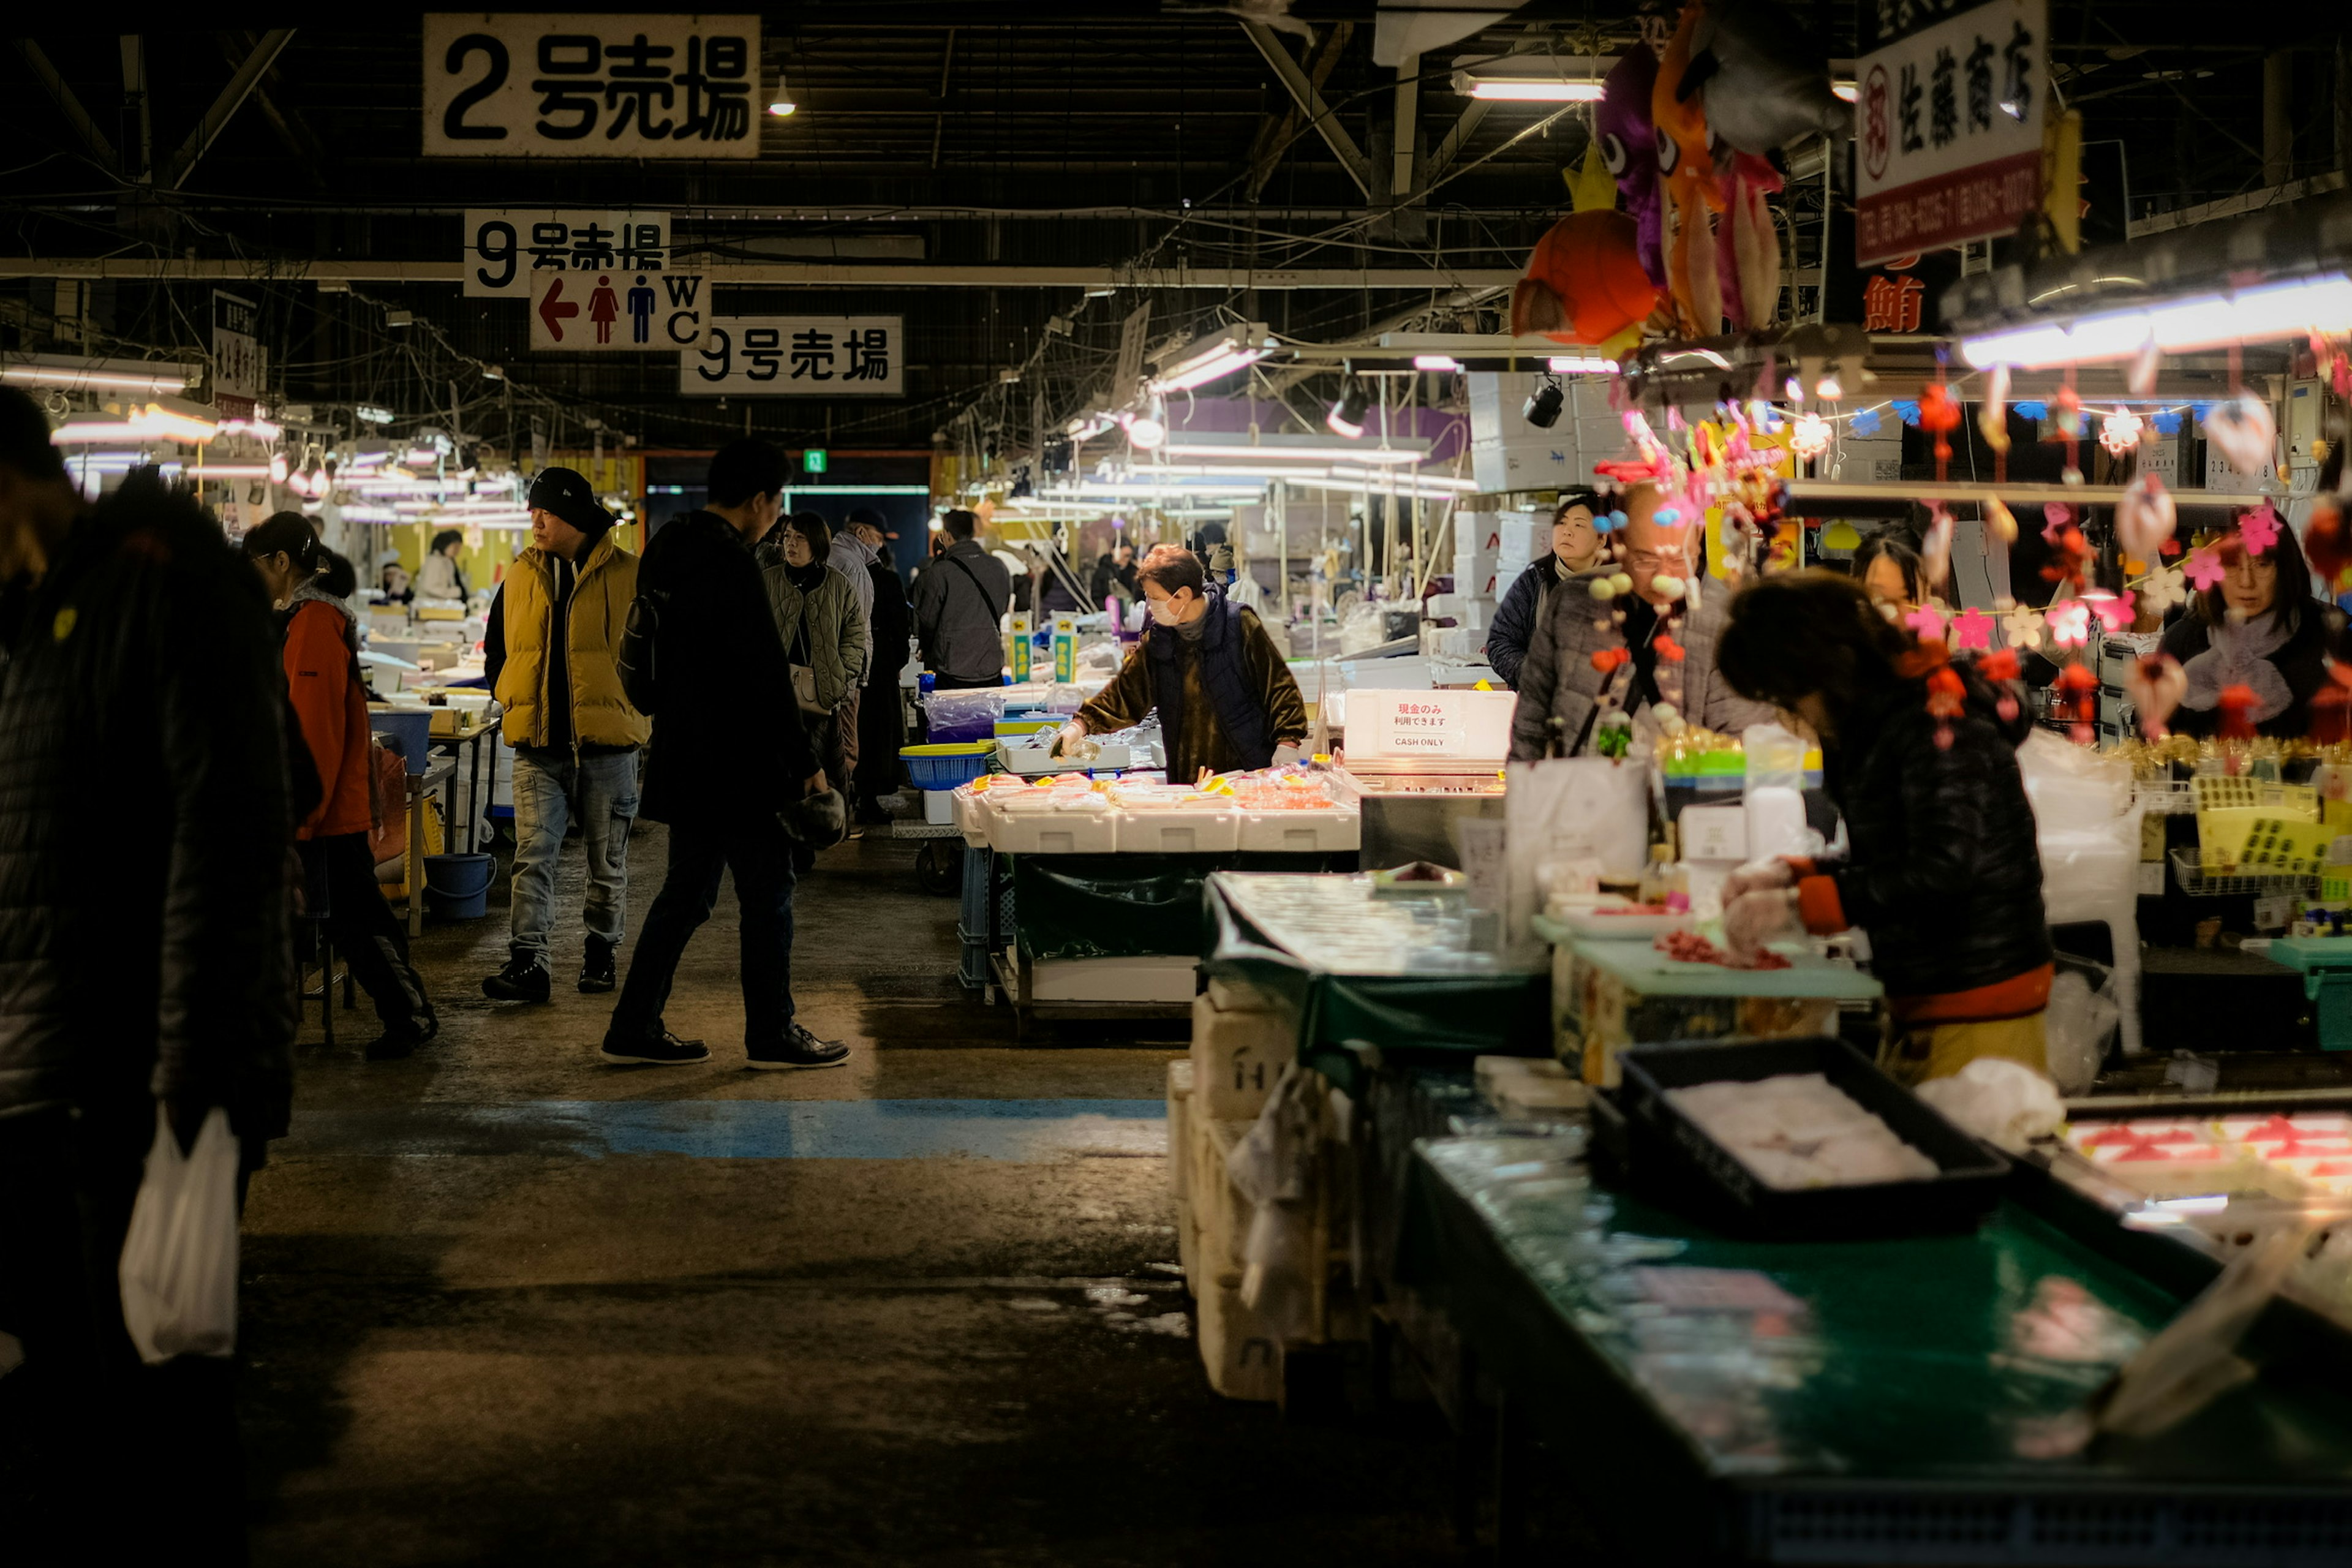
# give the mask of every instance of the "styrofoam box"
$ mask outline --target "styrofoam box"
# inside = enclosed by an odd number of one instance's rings
[[[1042,1001],[1184,1003],[1197,989],[1197,960],[1189,955],[1160,954],[1095,959],[1065,959],[1036,961],[1031,965],[1032,1000]]]
[[[926,823],[950,826],[954,822],[955,790],[923,790]]]
[[[1549,546],[1549,528],[1548,519],[1529,510],[1499,513],[1498,536],[1498,568],[1523,566]]]
[[[1456,512],[1454,520],[1456,533],[1456,554],[1465,554],[1473,551],[1492,553],[1500,550],[1499,513],[1469,513]]]
[[[968,786],[954,791],[953,822],[961,833],[968,847],[978,848],[988,847],[990,809],[983,796],[972,793]]]
[[[1118,813],[1117,850],[1120,853],[1175,854],[1231,852],[1237,848],[1241,813],[1234,810],[1130,810]]]
[[[1461,620],[1464,628],[1473,632],[1484,632],[1492,626],[1496,608],[1497,600],[1492,595],[1482,595],[1466,600]]]
[[[1257,1117],[1283,1067],[1297,1056],[1296,1026],[1290,1012],[1281,1010],[1222,1008],[1206,994],[1193,997],[1192,1054],[1195,1106],[1199,1115],[1213,1119],[1246,1121]]]
[[[1457,578],[1454,592],[1466,592],[1458,579],[1465,576],[1491,576],[1497,571],[1501,559],[1499,552],[1489,547],[1475,550],[1456,550],[1454,558],[1454,574]]]
[[[1482,574],[1467,574],[1457,571],[1454,580],[1455,590],[1465,595],[1494,599],[1499,595],[1501,580],[1491,571]]]
[[[1246,852],[1307,852],[1348,850],[1360,847],[1360,812],[1355,808],[1336,806],[1328,810],[1277,810],[1243,813],[1237,841],[1237,849]]]
[[[1088,811],[991,812],[989,837],[994,848],[1003,853],[1051,854],[1112,853],[1117,846],[1116,813],[1107,809]]]
[[[1443,620],[1458,618],[1466,595],[1457,592],[1431,595],[1424,602],[1424,613],[1429,618]]]
[[[1175,1058],[1168,1062],[1166,1079],[1170,1183],[1180,1250],[1180,1265],[1188,1292],[1199,1294],[1197,1223],[1191,1199],[1191,1174],[1194,1164],[1191,1122],[1193,1096],[1194,1068],[1190,1058]]]

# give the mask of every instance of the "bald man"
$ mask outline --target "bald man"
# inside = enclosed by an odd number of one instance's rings
[[[1654,486],[1643,484],[1628,490],[1618,559],[1563,580],[1538,624],[1519,671],[1511,752],[1515,761],[1545,756],[1552,716],[1559,717],[1570,756],[1589,753],[1603,692],[1614,693],[1617,706],[1636,715],[1664,700],[1673,701],[1686,720],[1708,730],[1733,734],[1775,717],[1770,707],[1738,696],[1716,669],[1715,651],[1733,586],[1710,580],[1704,583],[1699,605],[1683,616],[1673,635],[1686,655],[1679,663],[1662,658],[1655,644],[1676,597],[1660,590],[1659,580],[1672,578],[1687,586],[1698,574],[1699,526],[1661,527],[1655,518],[1662,498]],[[1627,616],[1621,629],[1612,614],[1621,602],[1595,600],[1590,587],[1599,577],[1622,571],[1633,578],[1633,591],[1621,600]],[[1593,665],[1594,653],[1627,648],[1633,658],[1605,673]]]

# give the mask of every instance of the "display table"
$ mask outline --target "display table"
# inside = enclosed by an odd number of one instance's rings
[[[1396,1278],[1442,1311],[1483,1379],[1499,1390],[1504,1536],[1514,1531],[1526,1437],[1544,1436],[1601,1525],[1652,1562],[2340,1563],[2352,1552],[2352,1401],[2287,1378],[2239,1387],[2159,1439],[2095,1439],[2086,1400],[2179,1307],[2179,1299],[2010,1201],[1976,1234],[1841,1244],[1738,1243],[1592,1182],[1573,1130],[1549,1136],[1488,1135],[1427,1140],[1412,1152]]]
[[[1514,968],[1473,939],[1476,919],[1462,897],[1377,895],[1367,875],[1283,876],[1223,870],[1206,880],[1209,932],[1202,966],[1209,976],[1234,979],[1276,997],[1297,1020],[1298,1058],[1353,1094],[1370,1058],[1396,1064],[1429,1058],[1463,1065],[1477,1055],[1544,1055],[1549,1053],[1549,976],[1542,967]]]

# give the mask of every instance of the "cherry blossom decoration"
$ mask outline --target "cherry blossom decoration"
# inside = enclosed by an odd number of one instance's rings
[[[2139,416],[2127,410],[2119,408],[2103,416],[2099,437],[2100,445],[2111,457],[2121,458],[2137,447],[2140,439],[2143,423]]]
[[[2007,613],[2003,622],[2004,637],[2011,648],[2037,649],[2043,640],[2045,627],[2042,612],[2028,605],[2018,604]]]
[[[2221,582],[2225,574],[2225,568],[2217,552],[2209,546],[2191,552],[2182,568],[2187,578],[2194,584],[2199,591],[2210,591]]]
[[[2050,607],[2045,615],[2053,645],[2058,647],[2083,647],[2089,639],[2089,605],[2084,600],[2067,600]]]
[[[2139,584],[2138,604],[2142,612],[2159,616],[2186,602],[2188,596],[2181,566],[2162,567],[2151,574]]]
[[[1990,649],[1993,617],[1981,609],[1968,608],[1953,619],[1952,628],[1954,645],[1958,649],[1985,651]]]
[[[2243,514],[2239,521],[2239,531],[2246,548],[2259,554],[2267,553],[2277,542],[2281,521],[2272,502],[2266,499],[2260,506]]]
[[[2118,595],[2104,590],[2093,590],[2084,595],[2084,601],[2097,618],[2104,631],[2111,633],[2128,629],[2135,617],[2134,595],[2127,591]]]
[[[1821,457],[1828,448],[1832,439],[1832,428],[1829,420],[1818,413],[1807,413],[1799,416],[1792,424],[1789,438],[1789,448],[1800,458],[1810,460]]]
[[[1946,633],[1946,619],[1941,612],[1930,605],[1922,605],[1903,617],[1904,624],[1909,626],[1922,642],[1945,640]]]

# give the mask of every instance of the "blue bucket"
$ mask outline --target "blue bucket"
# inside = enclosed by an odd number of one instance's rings
[[[372,732],[385,738],[390,748],[403,754],[407,773],[420,775],[427,768],[432,713],[428,710],[370,710],[369,722]]]
[[[438,918],[457,920],[480,919],[486,912],[487,894],[494,875],[495,859],[489,853],[430,855],[424,857],[425,889],[429,910]]]

